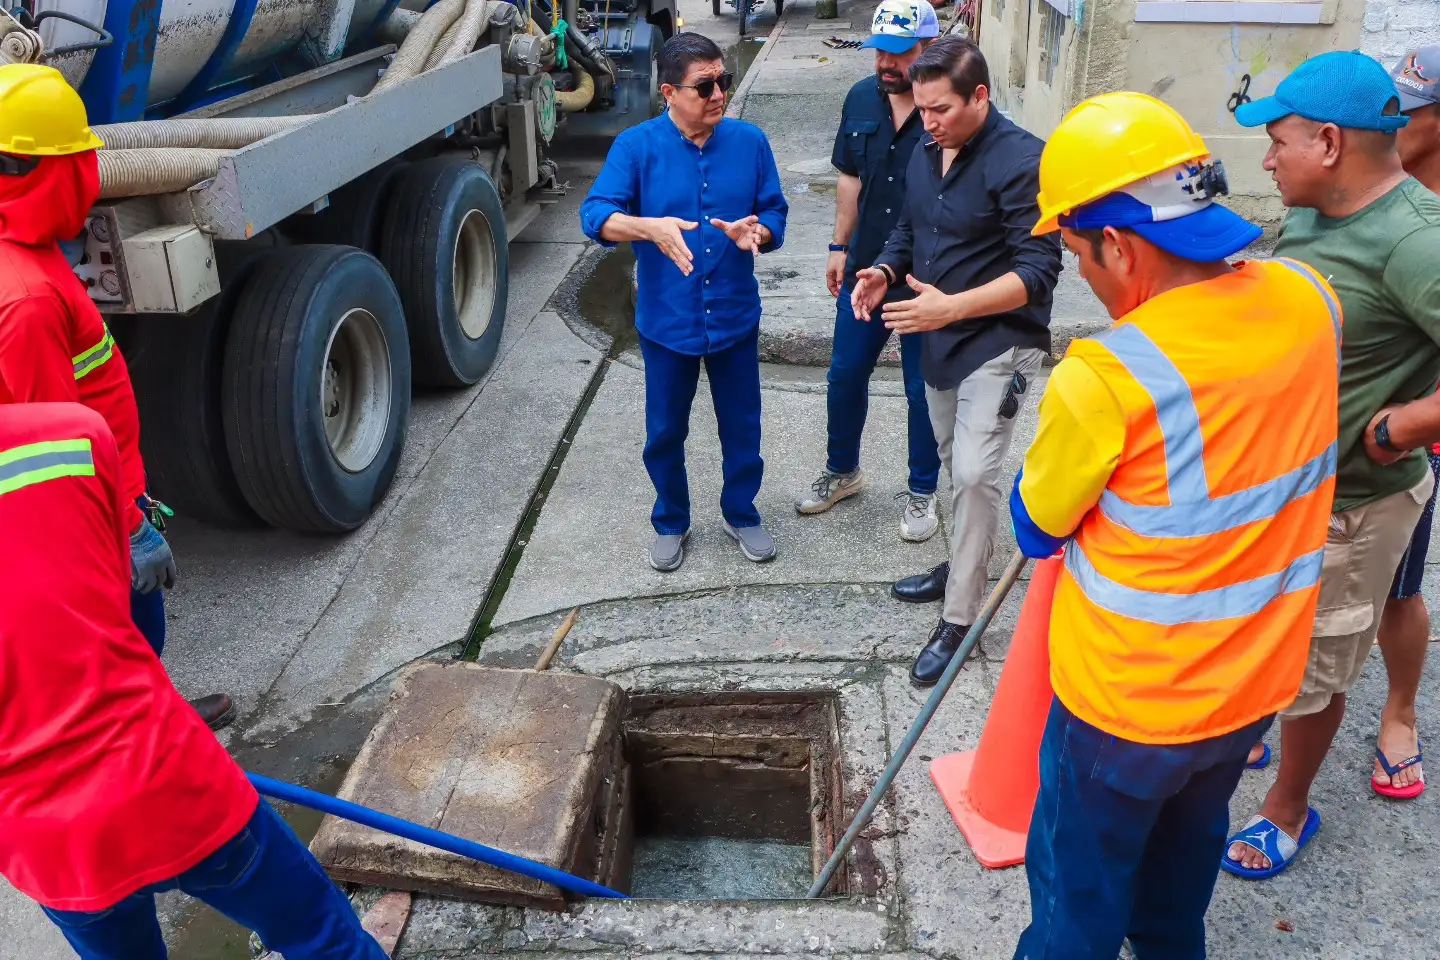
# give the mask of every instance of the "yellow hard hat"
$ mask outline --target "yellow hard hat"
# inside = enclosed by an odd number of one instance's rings
[[[104,144],[89,127],[84,103],[55,68],[33,64],[0,65],[0,153],[39,157],[68,155],[101,148]]]
[[[1040,160],[1038,202],[1041,216],[1032,233],[1038,235],[1057,231],[1059,216],[1169,168],[1210,155],[1207,146],[1177,111],[1159,99],[1138,92],[1106,93],[1084,100],[1066,115],[1047,142]]]

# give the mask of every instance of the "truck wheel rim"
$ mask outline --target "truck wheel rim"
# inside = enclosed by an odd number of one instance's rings
[[[481,211],[473,209],[466,214],[457,236],[454,255],[453,292],[455,307],[461,328],[470,340],[479,340],[489,328],[494,310],[497,273],[497,257],[489,222]]]
[[[321,400],[326,436],[332,454],[341,467],[351,473],[360,472],[370,465],[382,446],[389,426],[389,412],[393,398],[389,348],[383,331],[375,316],[363,308],[355,308],[346,313],[332,331],[326,349],[322,371]]]

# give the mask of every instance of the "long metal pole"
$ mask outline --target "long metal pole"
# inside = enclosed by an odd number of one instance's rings
[[[626,895],[589,880],[569,874],[553,867],[430,828],[325,794],[255,774],[247,774],[251,782],[262,795],[299,805],[488,864],[495,867],[549,883],[576,894],[607,899],[629,899]]]
[[[887,790],[913,750],[923,732],[940,705],[961,669],[1026,565],[1028,559],[1017,549],[986,602],[916,719],[899,745],[879,779],[807,894],[807,898],[817,898],[823,894],[860,832],[866,827]]]

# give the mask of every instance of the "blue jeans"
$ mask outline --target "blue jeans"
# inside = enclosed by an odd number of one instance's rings
[[[166,637],[164,589],[158,586],[148,593],[140,593],[132,587],[131,596],[132,620],[153,649],[158,658],[162,655]],[[140,496],[136,502],[141,509],[148,511],[149,504],[148,497]]]
[[[363,928],[347,897],[337,888],[303,844],[263,798],[253,817],[240,833],[194,867],[176,877],[138,891],[108,909],[89,913],[44,909],[82,960],[165,960],[167,953],[156,914],[154,894],[178,889],[207,904],[239,924],[257,932],[268,948],[291,960],[387,960],[382,948]]]
[[[838,298],[831,363],[827,375],[828,437],[827,470],[834,473],[850,473],[859,467],[862,433],[868,414],[869,382],[890,333],[878,317],[868,323],[855,318],[848,289],[842,289]],[[930,420],[921,365],[921,333],[900,336],[901,359],[908,412],[909,491],[928,496],[936,491],[941,464],[937,442]]]
[[[748,336],[732,346],[703,357],[680,354],[642,335],[640,344],[645,363],[646,399],[646,440],[643,459],[657,495],[651,518],[656,533],[663,535],[681,535],[690,528],[690,501],[684,449],[702,359],[707,373],[717,419],[722,455],[723,486],[720,505],[723,518],[735,529],[760,525],[761,519],[754,502],[761,485],[764,464],[760,452],[761,430],[761,393],[758,360],[758,325]]]
[[[1056,697],[1052,703],[1040,750],[1040,786],[1026,847],[1026,869],[1030,887],[1032,919],[1018,943],[1015,960],[1115,960],[1127,935],[1138,960],[1203,960],[1205,954],[1204,920],[1226,844],[1230,798],[1241,777],[1248,751],[1268,731],[1273,715],[1225,736],[1179,745],[1141,745],[1105,733],[1075,717]]]

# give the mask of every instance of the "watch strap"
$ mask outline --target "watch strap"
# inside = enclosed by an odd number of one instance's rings
[[[831,243],[828,247],[829,252],[848,252],[848,244],[841,244]]]
[[[1396,453],[1401,453],[1406,452],[1394,445],[1390,438],[1388,426],[1389,413],[1376,424],[1375,432],[1375,439],[1377,446],[1388,451]]]

